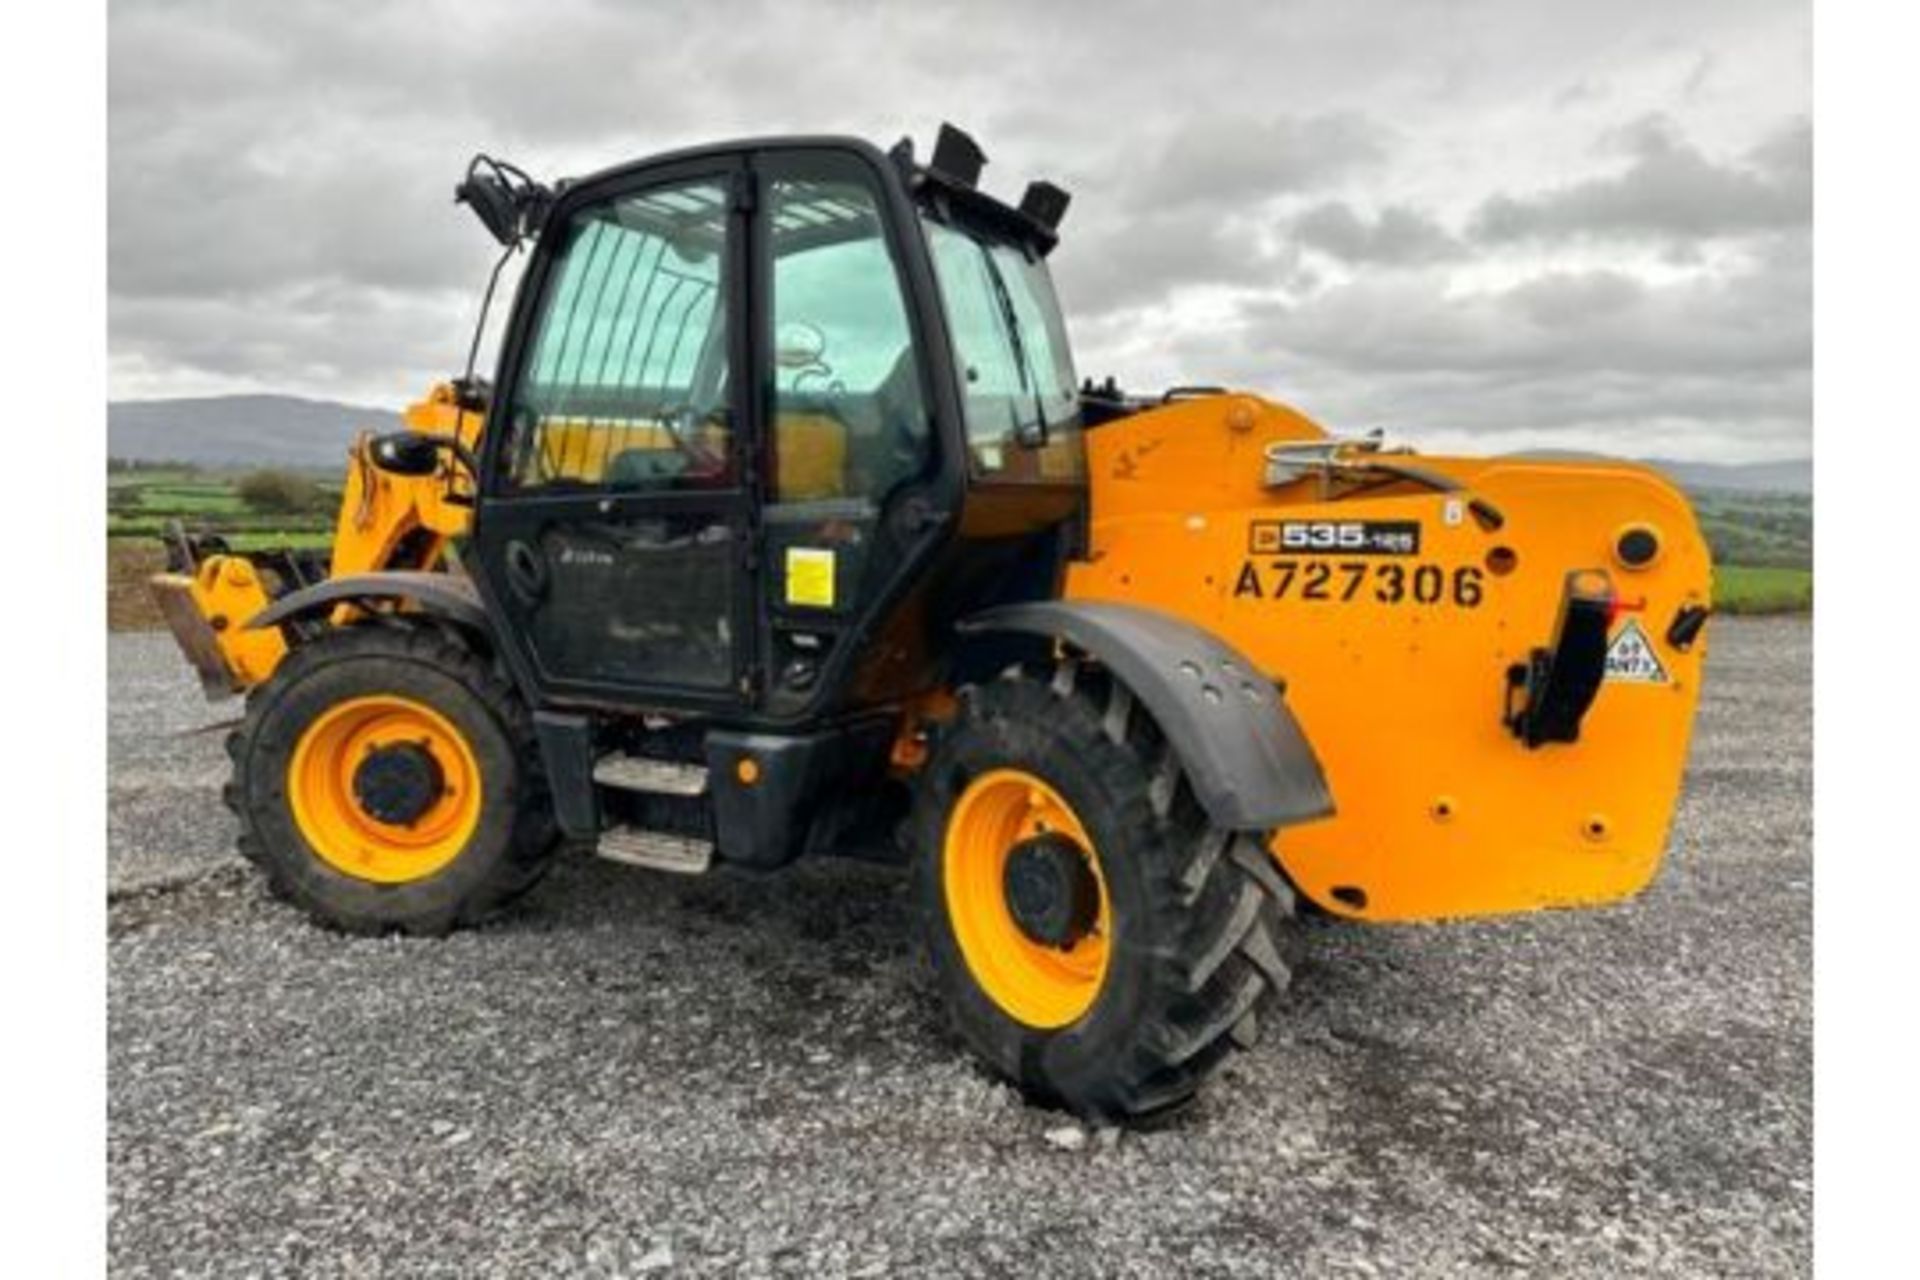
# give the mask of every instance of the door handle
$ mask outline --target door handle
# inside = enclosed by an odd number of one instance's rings
[[[912,493],[901,499],[892,511],[892,523],[897,533],[909,538],[916,537],[945,519],[948,513],[939,508],[924,494]]]
[[[549,584],[549,578],[544,558],[525,541],[513,540],[506,545],[504,556],[505,576],[510,589],[524,604],[533,605],[545,597]]]

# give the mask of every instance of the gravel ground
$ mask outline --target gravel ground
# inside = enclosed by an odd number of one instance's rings
[[[180,735],[215,719],[164,635],[110,637],[110,1253],[118,1274],[704,1272],[839,1274],[1536,1273],[1804,1274],[1811,1268],[1811,627],[1802,620],[1716,620],[1709,685],[1670,862],[1642,900],[1614,909],[1435,927],[1370,928],[1307,920],[1290,1008],[1173,1129],[1148,1134],[1086,1133],[981,1076],[946,1037],[916,962],[901,876],[882,867],[820,862],[768,879],[723,872],[689,881],[572,858],[511,918],[445,941],[347,940],[322,933],[267,898],[231,852],[219,734]]]

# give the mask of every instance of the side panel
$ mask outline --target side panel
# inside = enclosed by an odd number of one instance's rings
[[[1094,433],[1092,556],[1069,574],[1069,597],[1154,604],[1213,631],[1288,686],[1288,699],[1327,770],[1338,813],[1283,833],[1274,851],[1300,888],[1328,911],[1378,920],[1447,917],[1616,900],[1640,890],[1657,870],[1680,787],[1706,645],[1676,646],[1667,635],[1681,608],[1708,603],[1709,557],[1685,498],[1658,475],[1638,466],[1418,457],[1420,468],[1463,486],[1451,494],[1401,482],[1328,499],[1316,477],[1270,492],[1259,483],[1263,440],[1278,436],[1263,413],[1248,432],[1224,429],[1220,401],[1179,414],[1147,414]],[[1528,748],[1503,722],[1510,670],[1552,639],[1569,571],[1604,570],[1620,601],[1611,625],[1608,673],[1573,742]],[[1644,568],[1625,566],[1616,550],[1622,531],[1653,529],[1660,551]],[[1497,512],[1497,529],[1472,514],[1476,498]]]

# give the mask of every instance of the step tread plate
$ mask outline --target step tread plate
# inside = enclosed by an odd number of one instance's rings
[[[659,794],[694,796],[702,794],[707,788],[708,772],[705,766],[615,753],[602,757],[595,763],[593,775],[596,783],[621,789]]]
[[[710,841],[686,835],[622,826],[607,830],[601,836],[595,848],[599,856],[622,863],[682,874],[702,874],[712,866],[714,845]]]

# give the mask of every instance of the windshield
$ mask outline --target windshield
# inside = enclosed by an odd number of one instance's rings
[[[954,358],[962,382],[967,435],[975,473],[997,478],[1066,481],[1080,479],[1084,472],[1076,380],[1057,299],[1045,264],[1014,245],[981,239],[929,218],[925,223],[954,346]]]

